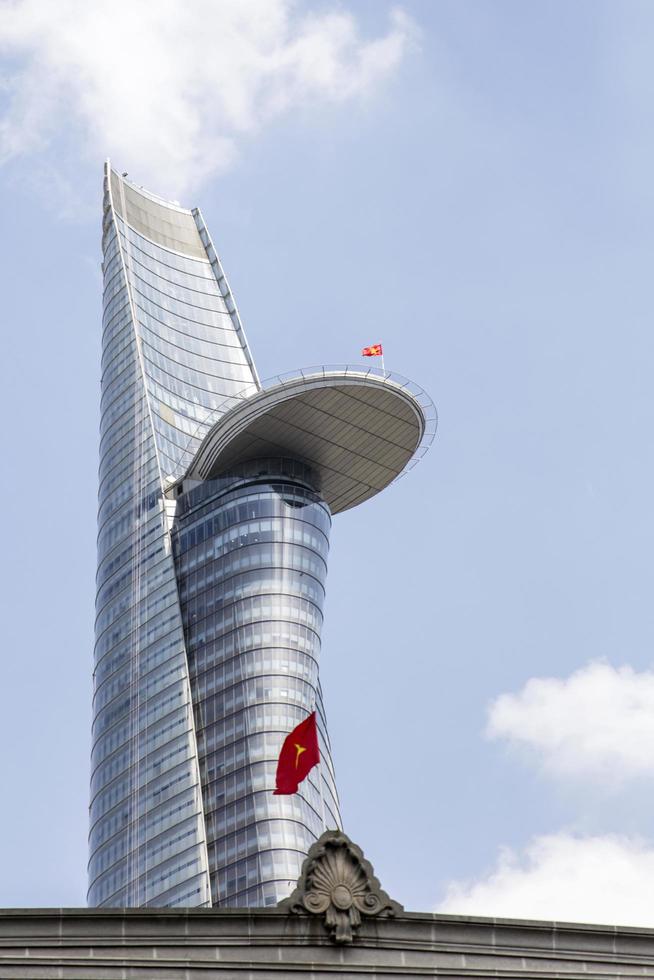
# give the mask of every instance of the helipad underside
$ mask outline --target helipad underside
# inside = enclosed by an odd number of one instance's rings
[[[239,463],[254,459],[282,455],[306,461],[314,470],[320,483],[321,494],[333,513],[344,511],[373,496],[399,476],[419,448],[426,428],[424,409],[409,391],[389,378],[363,372],[307,375],[263,390],[250,398],[236,401],[207,434],[186,474],[186,479],[203,480],[216,478]]]

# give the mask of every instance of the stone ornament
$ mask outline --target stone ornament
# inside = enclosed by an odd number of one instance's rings
[[[334,942],[341,944],[350,944],[364,917],[391,916],[403,911],[403,907],[392,899],[383,891],[370,863],[365,858],[360,848],[343,833],[336,830],[328,830],[311,847],[303,864],[297,887],[290,897],[279,903],[279,907],[298,914],[324,915],[324,924]]]

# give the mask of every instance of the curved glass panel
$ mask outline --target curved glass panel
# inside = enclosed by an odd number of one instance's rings
[[[173,543],[189,664],[205,813],[213,903],[230,906],[277,904],[297,879],[308,848],[325,829],[341,825],[318,673],[330,514],[327,507],[312,489],[310,472],[301,464],[259,460],[236,475],[205,483],[178,498]],[[317,711],[321,761],[293,796],[273,796],[277,760],[285,735],[313,710]]]
[[[319,680],[318,666],[331,516],[303,463],[280,459],[261,461],[213,481],[190,485],[180,480],[210,427],[230,403],[259,391],[259,383],[231,292],[201,216],[155,198],[107,168],[104,189],[103,249],[104,299],[97,556],[96,632],[91,766],[89,900],[91,906],[148,906],[270,905],[289,894],[309,847],[325,828],[341,824]],[[276,762],[284,736],[316,709],[322,760],[292,797],[273,796]]]
[[[108,170],[105,179],[103,253],[104,292],[96,640],[90,822],[89,904],[115,906],[207,906],[211,904],[205,824],[187,658],[170,539],[170,522],[163,490],[180,474],[179,459],[206,430],[205,422],[226,393],[238,395],[257,381],[229,291],[217,259],[210,260],[193,213],[154,200]]]

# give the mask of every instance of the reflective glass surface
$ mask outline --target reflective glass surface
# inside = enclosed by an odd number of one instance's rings
[[[309,847],[326,828],[341,825],[318,672],[330,515],[327,507],[312,488],[310,471],[299,463],[280,460],[258,460],[230,476],[202,484],[178,498],[173,543],[191,681],[204,804],[213,904],[233,906],[273,904],[290,893]],[[317,711],[321,761],[293,796],[273,796],[277,758],[285,735],[313,710]]]
[[[193,451],[207,428],[209,416],[226,396],[237,394],[255,381],[250,361],[224,278],[217,262],[207,256],[204,226],[189,213],[154,201],[108,173],[105,183],[103,234],[104,295],[98,527],[98,559],[90,820],[89,904],[119,906],[199,906],[211,904],[205,824],[187,660],[163,489],[182,472],[182,454]],[[156,243],[133,227],[163,228]],[[180,242],[191,254],[176,248]]]
[[[96,621],[89,847],[89,905],[94,906],[152,906],[267,905],[288,894],[308,848],[325,827],[341,825],[318,674],[330,515],[303,464],[279,460],[199,485],[171,501],[168,496],[229,399],[257,391],[258,381],[233,299],[201,216],[160,200],[108,171],[105,180],[103,243],[104,294],[98,516]],[[316,707],[323,761],[294,797],[273,797],[275,764],[283,736]]]

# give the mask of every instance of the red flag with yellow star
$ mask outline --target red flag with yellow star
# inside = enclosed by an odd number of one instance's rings
[[[377,356],[383,356],[383,347],[381,343],[377,343],[363,348],[361,352],[362,356],[372,357]]]
[[[320,762],[316,717],[315,710],[303,721],[285,738],[279,757],[277,766],[275,795],[288,795],[296,793],[300,784],[305,778],[313,767]]]

